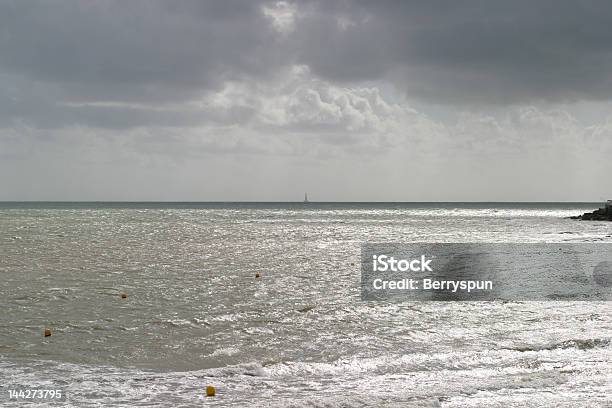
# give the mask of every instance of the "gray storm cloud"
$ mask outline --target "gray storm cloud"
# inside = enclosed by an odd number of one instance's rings
[[[505,2],[471,1],[450,5],[446,2],[343,2],[300,2],[296,4],[279,2],[191,1],[108,1],[85,3],[69,1],[35,2],[8,1],[0,4],[1,54],[0,66],[4,74],[56,86],[64,93],[78,99],[164,100],[181,99],[207,89],[215,89],[227,79],[271,77],[280,70],[297,63],[309,66],[315,75],[336,81],[388,80],[414,98],[422,98],[438,103],[484,102],[494,103],[528,102],[536,100],[608,99],[612,86],[612,7],[608,2],[530,1]]]
[[[609,2],[527,1],[502,2],[470,1],[460,3],[401,1],[101,1],[93,3],[58,1],[3,1],[0,7],[0,199],[37,198],[164,199],[289,199],[306,189],[327,199],[392,200],[598,199],[598,175],[612,170],[605,159],[612,151],[609,113],[612,107],[612,6]],[[408,180],[412,188],[401,193],[393,185]],[[215,174],[201,186],[201,175]],[[158,193],[159,182],[169,193]],[[289,184],[299,191],[285,193]],[[492,188],[491,179],[504,181]]]
[[[612,62],[612,32],[608,29],[612,22],[612,7],[608,2],[528,1],[499,2],[471,1],[451,4],[443,1],[415,2],[364,2],[321,2],[301,19],[294,34],[300,61],[312,67],[315,73],[338,80],[358,80],[388,77],[413,97],[425,98],[437,103],[497,103],[502,104],[540,100],[608,99],[612,88],[611,66]]]

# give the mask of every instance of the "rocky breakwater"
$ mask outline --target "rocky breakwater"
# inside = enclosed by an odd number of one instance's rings
[[[573,216],[569,218],[573,219],[585,220],[602,221],[612,221],[612,200],[608,200],[604,207],[599,209],[592,212],[584,213],[583,215]]]

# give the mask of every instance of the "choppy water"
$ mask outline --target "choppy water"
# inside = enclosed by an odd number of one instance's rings
[[[563,218],[597,208],[592,204],[207,204],[2,203],[0,213],[0,391],[13,386],[66,389],[70,406],[255,406],[395,407],[414,406],[470,407],[491,406],[612,406],[612,306],[609,302],[475,303],[469,302],[377,303],[360,301],[360,244],[367,242],[612,242],[612,223],[575,221]],[[202,397],[208,384],[218,387],[216,398]],[[53,327],[52,337],[42,337],[44,327]]]

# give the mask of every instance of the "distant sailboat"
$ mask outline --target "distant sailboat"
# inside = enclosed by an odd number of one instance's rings
[[[303,203],[309,203],[308,197],[306,191],[305,193]]]

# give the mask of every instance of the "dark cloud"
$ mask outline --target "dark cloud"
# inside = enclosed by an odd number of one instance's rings
[[[527,1],[498,2],[484,1],[452,2],[439,1],[417,2],[364,2],[343,2],[343,8],[334,3],[327,11],[328,2],[321,2],[300,20],[295,39],[301,62],[310,65],[316,74],[337,80],[361,80],[391,78],[411,96],[441,103],[483,102],[488,103],[506,103],[544,100],[609,99],[612,88],[612,6],[609,2]],[[338,24],[339,17],[350,24]]]
[[[334,83],[354,84],[363,81],[386,81],[414,100],[444,104],[503,104],[610,99],[612,84],[612,4],[603,1],[575,2],[565,1],[459,2],[431,1],[306,1],[297,3],[295,16],[288,15],[277,25],[263,9],[282,9],[284,3],[251,1],[114,1],[84,2],[58,1],[3,1],[0,6],[0,121],[23,119],[43,127],[56,127],[77,122],[97,127],[164,126],[195,125],[208,120],[219,120],[196,110],[181,112],[89,105],[61,105],[66,102],[116,101],[156,106],[196,99],[210,91],[218,91],[227,80],[262,83],[274,86],[280,75],[296,64],[306,64],[314,75]],[[230,117],[249,117],[248,109]]]
[[[33,80],[58,83],[71,95],[87,100],[123,100],[180,99],[200,90],[218,87],[224,79],[242,75],[267,76],[269,65],[276,61],[270,45],[275,35],[256,2],[223,1],[219,2],[182,1],[174,2],[136,1],[107,1],[84,3],[71,1],[27,2],[2,2],[0,6],[0,53],[2,57],[0,65],[6,72],[22,75]]]

